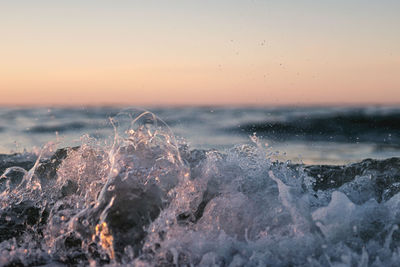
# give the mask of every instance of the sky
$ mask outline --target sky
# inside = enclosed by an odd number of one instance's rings
[[[0,0],[0,105],[110,105],[115,104],[138,105],[269,105],[400,104],[400,1],[385,0],[287,1],[225,0],[143,1],[111,0],[7,1]]]

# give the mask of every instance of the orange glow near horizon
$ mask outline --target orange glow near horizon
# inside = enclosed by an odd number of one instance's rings
[[[154,1],[140,6],[127,2],[115,4],[100,0],[94,7],[84,4],[52,3],[48,1],[40,1],[38,8],[28,2],[22,7],[11,4],[0,4],[0,22],[7,27],[1,28],[2,39],[0,54],[0,105],[88,105],[111,104],[146,105],[263,105],[362,104],[400,104],[400,38],[395,29],[400,28],[400,20],[395,13],[397,3],[389,1],[386,6],[360,3],[352,6],[340,0],[337,8],[319,3],[309,9],[306,0],[290,5],[284,1],[280,4],[270,4],[258,2],[234,2],[223,1],[219,4],[208,2],[201,6],[194,3],[167,4]]]

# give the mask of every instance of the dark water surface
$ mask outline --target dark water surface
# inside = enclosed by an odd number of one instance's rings
[[[342,164],[354,162],[367,158],[375,158],[382,159],[400,155],[400,107],[367,107],[351,108],[347,107],[271,108],[236,108],[210,107],[206,108],[194,107],[185,108],[151,108],[150,110],[165,122],[171,129],[177,138],[182,138],[193,148],[210,149],[226,149],[238,144],[250,143],[250,137],[254,132],[263,143],[268,143],[272,150],[280,151],[280,158],[311,164],[319,163],[334,164]],[[22,152],[25,148],[30,152],[34,146],[39,148],[49,141],[60,139],[64,145],[80,144],[80,136],[85,134],[99,138],[105,139],[113,136],[113,129],[110,125],[109,118],[120,112],[124,107],[94,107],[92,108],[6,108],[0,109],[0,153],[8,153],[12,151]]]

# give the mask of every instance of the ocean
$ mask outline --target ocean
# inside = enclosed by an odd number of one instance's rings
[[[239,108],[213,107],[156,108],[141,108],[151,111],[169,126],[176,138],[181,138],[193,149],[217,149],[222,151],[239,144],[251,144],[251,137],[254,133],[261,142],[268,144],[269,148],[276,151],[280,158],[306,164],[347,164],[368,158],[381,159],[399,156],[400,146],[400,107],[313,107]],[[58,142],[63,146],[79,145],[81,136],[87,135],[103,140],[114,136],[114,131],[108,120],[127,107],[94,107],[90,108],[0,108],[0,153],[20,152],[38,150],[49,141]]]
[[[400,260],[400,107],[391,106],[338,107],[161,107],[139,108],[116,107],[42,108],[0,108],[0,266],[88,266],[336,266],[399,266]]]

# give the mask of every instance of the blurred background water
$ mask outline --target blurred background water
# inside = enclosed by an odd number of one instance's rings
[[[275,156],[280,160],[290,160],[297,163],[314,164],[344,164],[368,158],[380,159],[400,156],[400,107],[369,106],[369,107],[209,107],[151,107],[146,109],[152,112],[167,123],[178,139],[186,141],[191,148],[209,149],[214,148],[222,151],[235,145],[252,142],[250,136],[255,135],[273,151],[280,152]],[[0,153],[22,152],[38,149],[48,142],[59,140],[62,146],[78,145],[81,136],[86,135],[100,139],[111,139],[114,133],[108,119],[127,107],[118,106],[114,107],[38,108],[0,108]]]

